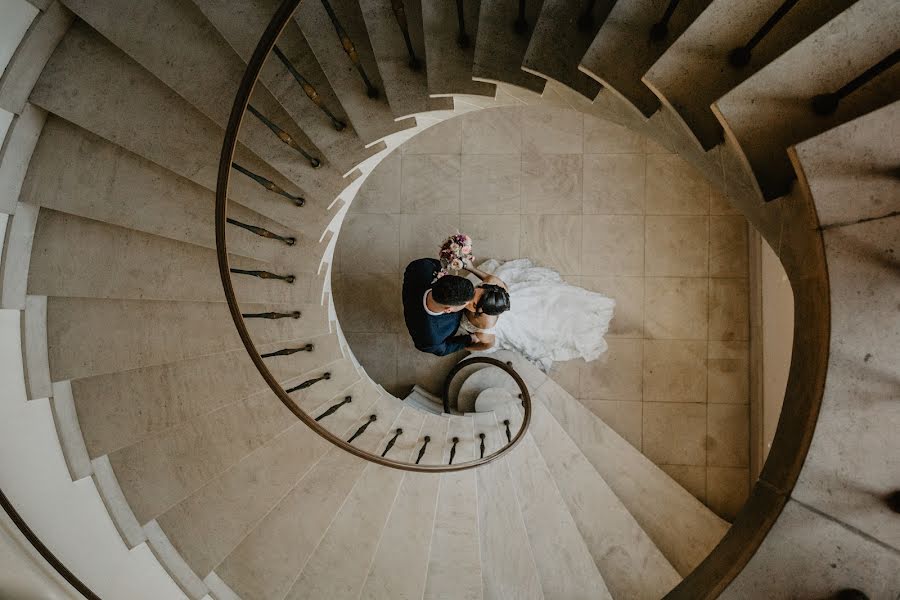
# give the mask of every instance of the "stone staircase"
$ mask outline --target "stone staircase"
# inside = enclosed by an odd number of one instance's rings
[[[220,149],[235,93],[257,42],[279,5],[275,0],[230,3],[207,0],[35,0],[34,18],[0,80],[0,108],[13,115],[0,158],[2,415],[0,485],[54,553],[102,597],[191,598],[681,598],[822,597],[855,587],[875,598],[894,598],[900,590],[900,537],[895,516],[879,498],[897,489],[897,330],[898,65],[890,66],[823,117],[808,109],[813,96],[834,92],[900,46],[899,5],[888,0],[800,2],[753,48],[749,65],[732,69],[727,58],[778,11],[779,2],[692,1],[673,7],[664,37],[648,43],[649,30],[672,6],[660,0],[618,0],[577,5],[556,0],[523,4],[489,0],[403,2],[404,19],[385,0],[304,1],[283,30],[255,88],[242,126],[228,189],[228,258],[234,290],[251,337],[270,372],[301,410],[360,451],[417,465],[460,465],[503,449],[524,421],[517,403],[486,413],[444,414],[422,389],[404,401],[388,394],[359,367],[342,336],[330,299],[335,236],[360,181],[387,152],[449,116],[509,104],[565,106],[630,128],[681,154],[725,194],[776,251],[794,285],[796,332],[784,412],[769,459],[745,507],[731,528],[551,379],[515,355],[503,356],[524,379],[534,403],[530,429],[510,454],[474,469],[432,474],[391,469],[343,451],[309,430],[261,379],[234,327],[217,273],[214,209]],[[35,440],[50,450],[29,454]],[[411,68],[407,40],[420,64]]]

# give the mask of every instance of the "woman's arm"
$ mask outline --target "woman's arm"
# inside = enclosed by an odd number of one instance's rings
[[[485,283],[490,284],[497,285],[509,291],[507,285],[499,278],[491,274],[489,274],[475,267],[472,260],[468,260],[464,265],[465,270],[473,274]]]
[[[476,333],[471,336],[477,341],[467,346],[465,350],[472,351],[482,351],[487,350],[493,347],[496,339],[494,334]]]

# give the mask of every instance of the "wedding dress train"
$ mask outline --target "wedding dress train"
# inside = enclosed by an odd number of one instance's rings
[[[501,263],[494,258],[480,265],[480,269],[501,278],[508,286],[510,295],[510,310],[500,316],[491,332],[496,336],[495,348],[515,350],[547,372],[553,362],[582,358],[587,361],[595,360],[608,349],[604,338],[614,313],[615,301],[600,294],[566,283],[558,273],[552,269],[536,266],[528,259],[519,259]]]

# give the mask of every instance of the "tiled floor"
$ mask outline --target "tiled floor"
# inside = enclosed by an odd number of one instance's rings
[[[436,255],[441,240],[458,229],[472,236],[477,257],[505,259],[527,257],[558,270],[572,283],[613,297],[618,304],[608,337],[609,353],[597,362],[572,361],[555,366],[553,378],[699,498],[725,517],[732,517],[747,497],[749,456],[747,224],[705,180],[677,156],[619,126],[564,109],[519,107],[490,109],[461,116],[428,129],[389,156],[364,183],[343,226],[335,259],[334,295],[341,324],[355,353],[372,377],[402,397],[415,382],[438,391],[444,375],[460,356],[438,358],[415,351],[404,328],[399,294],[402,270],[411,259]]]

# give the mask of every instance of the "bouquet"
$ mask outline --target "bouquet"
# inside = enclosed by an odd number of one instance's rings
[[[449,237],[442,245],[439,252],[439,257],[442,267],[438,274],[438,278],[448,274],[451,269],[458,271],[464,268],[465,265],[470,263],[472,258],[472,240],[468,235],[458,232]]]

